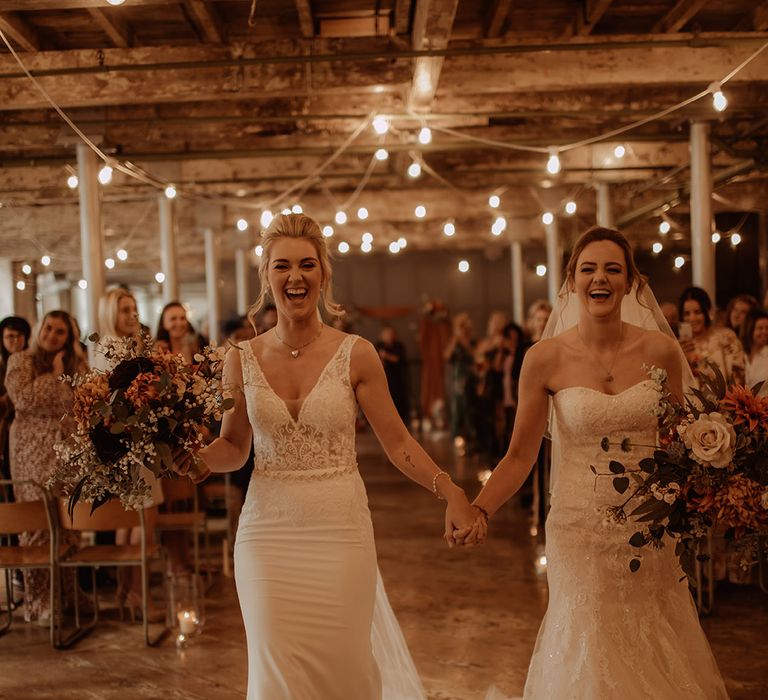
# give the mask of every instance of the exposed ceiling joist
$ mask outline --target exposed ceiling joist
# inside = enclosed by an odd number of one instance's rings
[[[511,7],[514,0],[492,0],[491,4],[486,14],[484,25],[484,35],[488,38],[494,38],[500,36]]]
[[[576,26],[576,34],[580,36],[588,36],[612,4],[613,0],[584,0],[583,5],[577,13]]]
[[[314,27],[314,22],[310,0],[295,0],[295,4],[298,15],[301,32],[303,37],[310,40],[315,34]]]
[[[416,50],[429,49],[441,49],[447,47],[450,37],[458,5],[458,0],[416,0],[416,4],[412,35],[412,48]],[[444,57],[418,57],[414,62],[412,83],[408,99],[408,106],[415,111],[428,111],[437,90]]]
[[[677,32],[693,18],[706,3],[708,0],[678,0],[674,6],[655,24],[652,30],[653,33],[668,33]]]
[[[0,12],[0,30],[24,51],[29,52],[39,51],[41,46],[39,38],[31,28],[20,18],[16,15],[10,12]]]
[[[129,48],[132,44],[132,39],[130,30],[125,22],[115,13],[106,14],[108,13],[100,8],[88,8],[89,14],[109,37],[116,47],[121,48]]]
[[[226,42],[226,33],[217,12],[210,2],[203,0],[184,0],[184,6],[188,16],[200,38],[205,41],[211,43],[220,44]]]
[[[764,2],[753,9],[753,28],[757,31],[764,31],[768,30],[768,2]]]
[[[408,33],[412,7],[412,0],[395,0],[394,17],[394,27],[396,35],[402,35]]]

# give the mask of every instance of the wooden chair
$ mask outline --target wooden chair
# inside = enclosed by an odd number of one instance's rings
[[[234,543],[234,529],[233,516],[231,508],[231,502],[233,487],[230,482],[230,473],[225,473],[222,480],[209,480],[201,485],[202,499],[202,508],[206,515],[206,547],[210,552],[210,545],[209,536],[211,532],[223,533],[222,546],[222,574],[231,578],[233,569],[232,562]],[[224,517],[213,517],[207,512],[211,510],[224,511]]]
[[[142,620],[145,644],[150,647],[158,644],[169,631],[169,616],[166,608],[166,624],[158,634],[150,638],[148,616],[149,586],[149,566],[154,561],[162,562],[164,602],[167,609],[166,571],[166,559],[164,550],[160,545],[147,543],[143,509],[136,511],[127,510],[118,499],[113,499],[91,513],[91,504],[78,502],[70,519],[66,498],[58,500],[58,522],[60,528],[84,531],[109,531],[125,528],[140,527],[140,545],[90,545],[72,552],[58,560],[58,567],[62,570],[69,568],[91,568],[92,576],[94,616],[88,626],[81,626],[77,619],[75,629],[64,639],[58,637],[56,647],[61,648],[70,647],[93,629],[98,621],[98,595],[95,572],[100,567],[108,566],[121,567],[139,567],[141,571],[142,595]]]
[[[24,502],[0,502],[0,568],[4,572],[6,592],[6,607],[3,621],[0,625],[0,635],[5,634],[11,626],[13,605],[12,600],[12,570],[17,569],[26,570],[35,569],[48,570],[50,579],[50,622],[49,626],[51,643],[54,647],[57,635],[56,619],[60,608],[56,603],[59,597],[57,587],[57,560],[59,556],[65,556],[72,547],[65,545],[59,545],[50,499],[44,488],[32,480],[1,480],[0,485],[4,490],[23,484],[34,486],[40,493],[40,499]],[[10,536],[28,532],[48,530],[49,536],[49,543],[45,545],[21,546],[11,544]]]

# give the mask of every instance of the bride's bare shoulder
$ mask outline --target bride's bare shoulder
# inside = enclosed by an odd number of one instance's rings
[[[668,361],[672,358],[677,359],[680,351],[678,342],[672,337],[658,330],[644,329],[636,326],[632,326],[636,334],[636,338],[643,351],[643,355],[647,357],[650,364],[654,364],[658,366],[665,366]]]
[[[572,329],[571,329],[559,335],[541,340],[534,344],[527,352],[525,356],[527,366],[538,366],[556,361],[561,357],[564,350],[571,341]]]

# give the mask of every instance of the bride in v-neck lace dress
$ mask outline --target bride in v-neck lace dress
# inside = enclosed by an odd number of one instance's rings
[[[246,460],[252,435],[256,463],[240,518],[235,547],[235,575],[248,645],[248,700],[423,700],[424,692],[378,574],[374,537],[365,489],[357,467],[354,428],[359,404],[393,464],[410,478],[449,502],[445,533],[471,529],[481,518],[460,489],[437,467],[404,427],[390,398],[381,361],[371,343],[322,325],[317,309],[322,296],[326,312],[338,313],[330,291],[331,271],[323,237],[316,222],[303,215],[277,216],[262,239],[264,251],[260,264],[262,292],[251,313],[256,312],[268,293],[276,301],[278,326],[227,354],[224,381],[234,388],[235,407],[224,419],[221,437],[199,453],[212,472],[236,469]]]

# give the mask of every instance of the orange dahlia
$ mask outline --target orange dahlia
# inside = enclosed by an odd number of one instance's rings
[[[734,385],[728,389],[724,397],[720,402],[720,409],[731,413],[734,426],[748,424],[750,433],[760,427],[764,430],[768,428],[768,398],[764,397],[754,396],[750,388],[742,385]]]
[[[708,490],[700,496],[689,499],[696,510],[710,516],[715,523],[736,528],[738,536],[749,530],[756,530],[768,522],[768,512],[762,505],[762,497],[764,489],[758,482],[738,474],[734,474],[728,477],[726,481],[718,488]]]

